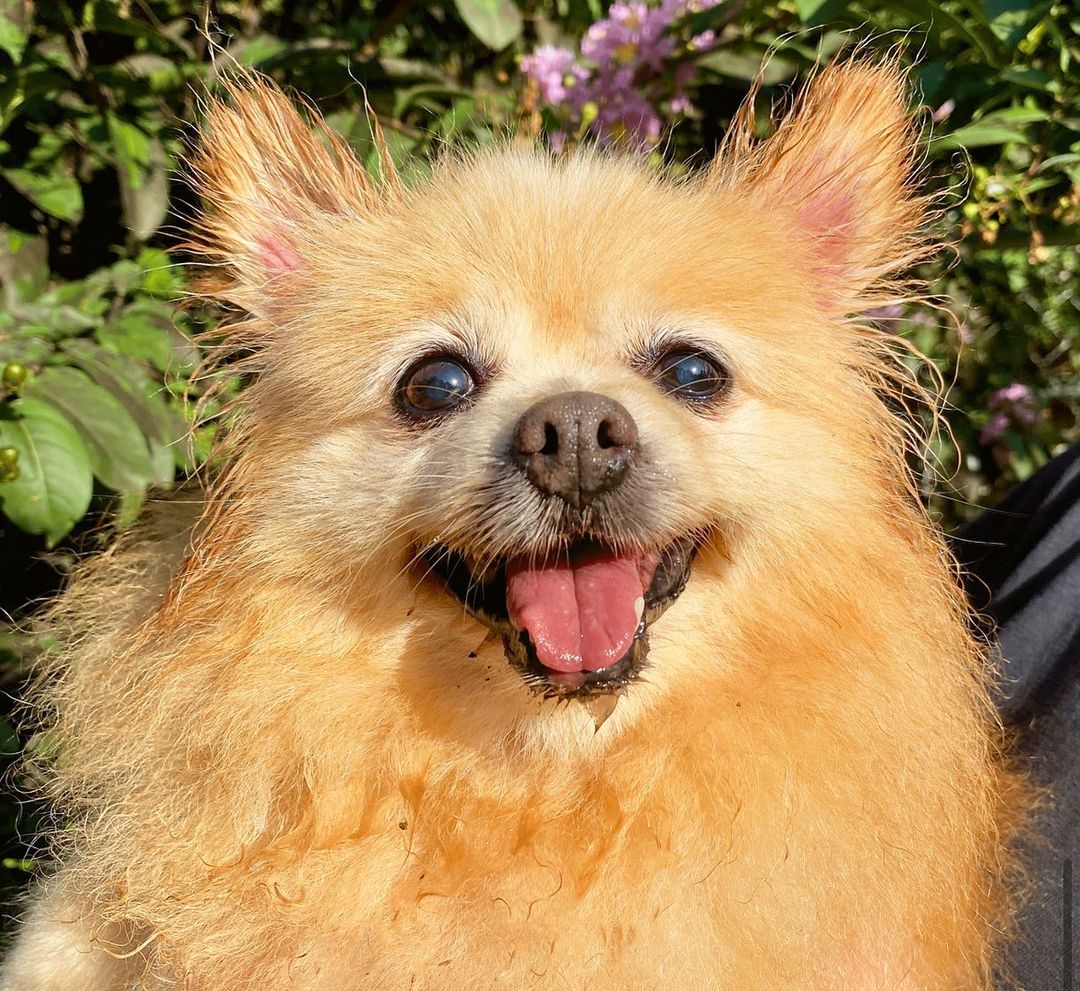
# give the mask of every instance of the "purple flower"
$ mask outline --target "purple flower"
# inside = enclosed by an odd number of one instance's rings
[[[521,62],[521,68],[524,73],[537,82],[541,98],[546,102],[555,105],[562,104],[567,98],[567,79],[573,79],[572,72],[575,60],[575,54],[568,49],[547,45],[539,47],[530,55],[524,57]]]
[[[987,402],[987,408],[992,414],[980,434],[980,439],[984,444],[997,440],[1007,427],[1019,425],[1031,425],[1037,420],[1038,410],[1031,387],[1018,382],[1013,383],[992,393]]]
[[[661,8],[653,8],[640,3],[613,3],[609,9],[609,17],[590,26],[581,44],[581,56],[594,62],[601,72],[616,66],[639,67],[644,65],[658,72],[662,67],[663,61],[674,49],[674,40],[664,34],[673,17]]]
[[[1005,430],[1010,424],[1009,418],[1006,414],[998,412],[992,415],[983,427],[980,433],[980,443],[988,445],[999,439]]]
[[[935,123],[940,123],[946,120],[952,113],[955,109],[955,101],[950,98],[940,105],[932,114],[932,121]]]
[[[662,120],[652,103],[633,89],[608,94],[598,111],[596,122],[603,133],[617,140],[626,139],[634,139],[649,145],[654,145],[659,141],[662,130]]]
[[[873,308],[864,312],[863,316],[871,321],[884,327],[889,327],[900,321],[904,315],[904,306],[898,302]]]
[[[994,409],[1004,406],[1015,405],[1024,403],[1033,404],[1034,400],[1031,388],[1019,382],[1014,382],[1009,385],[994,392],[988,400],[988,407]]]
[[[716,32],[710,29],[704,31],[690,39],[689,45],[690,49],[696,52],[703,52],[713,47],[717,41]]]
[[[522,73],[536,82],[542,100],[558,110],[567,125],[560,139],[587,124],[602,141],[621,141],[647,149],[658,144],[664,127],[659,107],[664,104],[673,113],[689,113],[693,108],[686,91],[696,69],[692,63],[677,60],[710,49],[717,41],[715,32],[707,29],[691,37],[677,27],[684,16],[716,6],[721,0],[663,0],[658,4],[637,1],[611,3],[606,17],[589,26],[580,44],[580,55],[565,48],[543,46],[521,60]]]

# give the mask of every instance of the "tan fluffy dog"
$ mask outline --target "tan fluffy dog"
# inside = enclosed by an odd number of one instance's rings
[[[904,431],[887,407],[905,379],[888,340],[848,316],[897,297],[889,278],[923,254],[924,202],[910,186],[917,144],[898,68],[849,62],[820,74],[770,139],[755,141],[745,112],[710,168],[677,182],[627,157],[584,151],[558,161],[531,147],[444,158],[429,179],[404,189],[390,170],[373,183],[339,139],[305,122],[269,84],[248,80],[210,109],[195,169],[206,205],[197,245],[214,268],[204,294],[244,313],[227,334],[259,374],[242,399],[229,464],[190,531],[176,506],[84,571],[56,609],[70,646],[44,692],[57,753],[49,782],[58,813],[59,869],[45,881],[0,980],[5,991],[460,989],[464,988],[985,989],[1008,918],[1007,869],[1020,789],[999,758],[983,666],[945,548],[911,494]]]

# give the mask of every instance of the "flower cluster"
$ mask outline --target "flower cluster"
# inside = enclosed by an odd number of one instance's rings
[[[716,42],[715,33],[709,29],[692,36],[678,30],[686,15],[717,6],[722,0],[663,0],[657,5],[640,2],[611,4],[607,17],[589,26],[578,51],[554,46],[542,46],[522,60],[522,72],[535,83],[541,100],[560,113],[569,128],[579,131],[589,128],[603,141],[624,141],[647,148],[658,144],[662,129],[662,108],[671,113],[689,113],[692,109],[686,90],[696,68],[688,57],[710,49]],[[568,135],[564,130],[551,134],[551,142],[558,151]]]
[[[987,407],[991,415],[980,432],[980,441],[984,444],[989,444],[999,439],[1007,427],[1018,425],[1032,425],[1037,417],[1037,408],[1032,391],[1028,386],[1018,382],[1014,382],[1008,386],[994,392],[989,398]]]

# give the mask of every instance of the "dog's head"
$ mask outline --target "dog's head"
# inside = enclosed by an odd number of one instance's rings
[[[230,333],[254,354],[260,377],[246,394],[238,478],[249,551],[353,611],[394,648],[402,682],[459,696],[464,707],[535,704],[536,697],[642,696],[713,677],[738,658],[775,605],[801,588],[803,606],[783,606],[794,623],[819,579],[837,589],[846,581],[829,560],[830,550],[861,524],[852,503],[883,508],[902,486],[901,440],[876,392],[885,374],[879,339],[847,316],[884,300],[883,280],[919,255],[922,204],[909,188],[915,147],[902,76],[895,66],[848,63],[820,74],[769,139],[756,141],[746,111],[715,161],[695,177],[675,181],[630,158],[585,151],[560,160],[529,146],[442,158],[429,177],[403,186],[386,162],[381,180],[369,179],[340,139],[305,122],[279,92],[250,80],[212,108],[194,170],[207,205],[198,246],[215,265],[206,291],[248,314]]]

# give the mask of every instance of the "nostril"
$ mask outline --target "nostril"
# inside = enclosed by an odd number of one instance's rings
[[[596,443],[599,450],[607,451],[632,449],[636,446],[638,438],[636,424],[628,413],[612,401],[612,405],[617,407],[609,412],[605,412],[600,418],[597,426]]]
[[[600,423],[598,428],[597,439],[598,445],[600,449],[607,449],[622,446],[615,435],[617,431],[615,427],[609,419],[605,418]]]
[[[549,421],[544,424],[544,444],[538,453],[545,455],[553,455],[558,452],[559,444],[558,431],[555,425]]]

